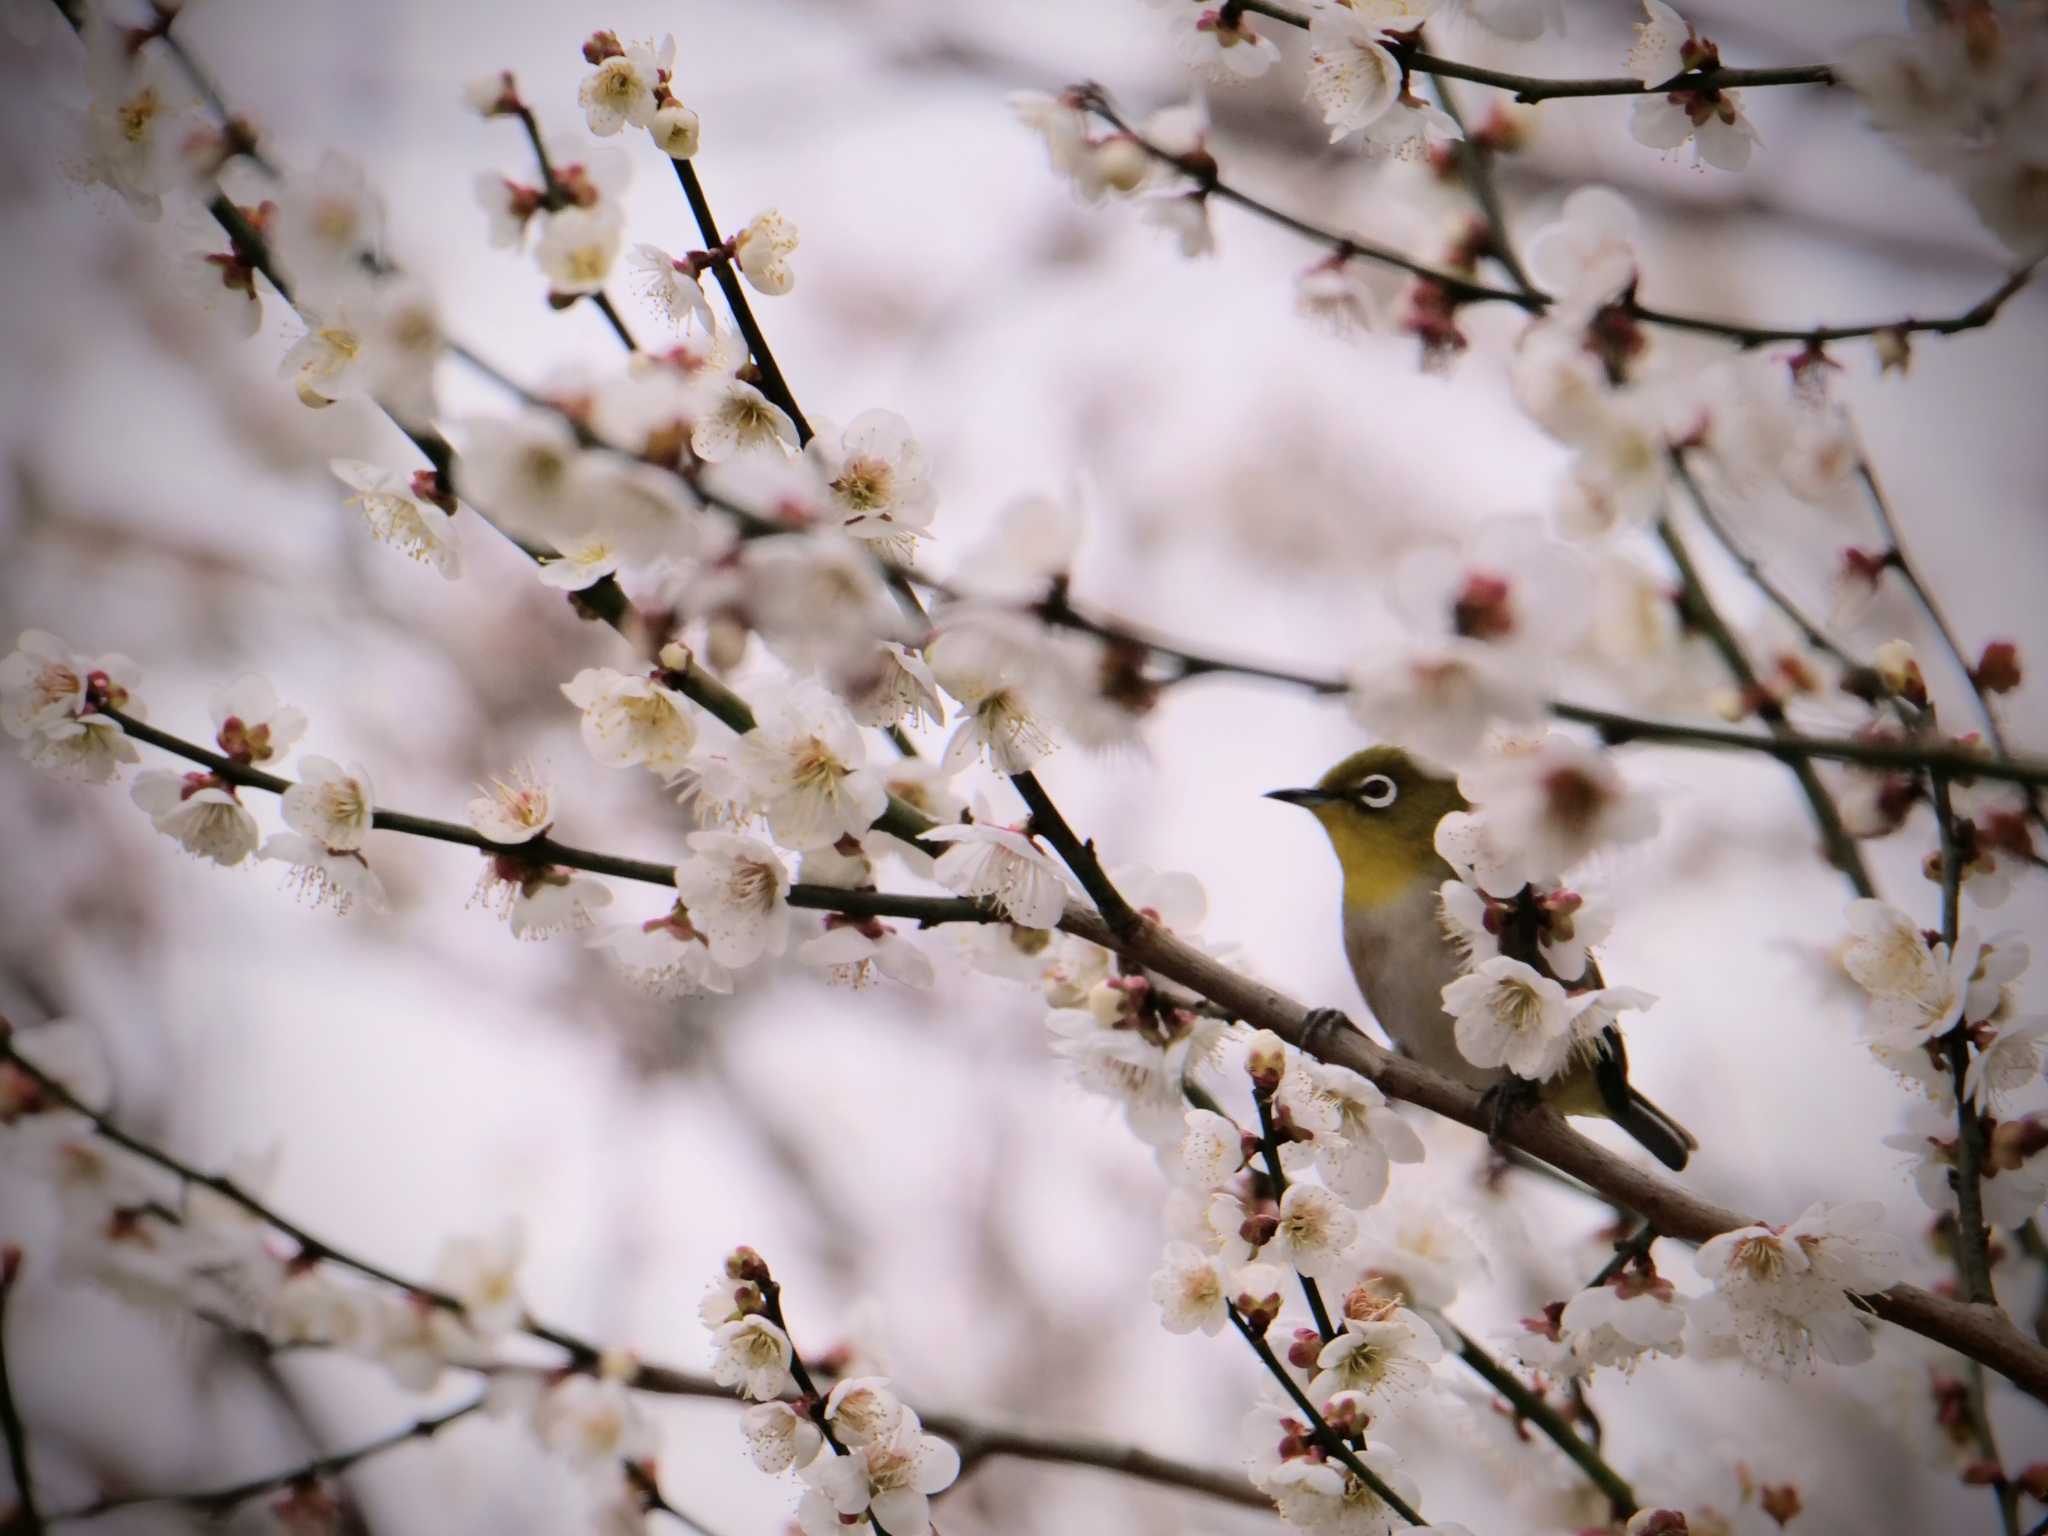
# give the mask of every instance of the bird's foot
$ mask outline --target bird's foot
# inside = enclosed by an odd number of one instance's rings
[[[1480,1108],[1486,1118],[1488,1141],[1497,1151],[1505,1146],[1508,1125],[1515,1116],[1540,1102],[1540,1086],[1536,1081],[1510,1073],[1486,1088],[1482,1094]]]
[[[1330,1041],[1341,1031],[1357,1032],[1357,1027],[1342,1010],[1330,1008],[1313,1008],[1308,1011],[1302,1027],[1299,1048],[1306,1054],[1319,1057],[1328,1049]]]

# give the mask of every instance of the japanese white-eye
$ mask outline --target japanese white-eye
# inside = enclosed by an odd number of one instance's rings
[[[1460,1052],[1441,993],[1463,970],[1463,955],[1442,920],[1438,890],[1457,873],[1436,850],[1435,833],[1442,816],[1469,808],[1453,779],[1430,771],[1399,748],[1383,746],[1353,753],[1327,772],[1312,788],[1274,790],[1268,797],[1308,809],[1324,827],[1342,869],[1342,936],[1355,979],[1377,1022],[1405,1056],[1472,1087],[1498,1091],[1510,1083],[1506,1068],[1476,1066]],[[1563,1114],[1610,1118],[1669,1168],[1682,1169],[1697,1141],[1630,1084],[1620,1032],[1608,1027],[1562,1072],[1540,1085],[1541,1098]],[[1558,979],[1568,985],[1600,986],[1597,967],[1588,959],[1585,977]]]

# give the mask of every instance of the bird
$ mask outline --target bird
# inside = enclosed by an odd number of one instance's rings
[[[1355,752],[1337,763],[1313,787],[1273,790],[1266,797],[1308,809],[1327,833],[1342,871],[1342,929],[1346,955],[1360,990],[1381,1027],[1404,1055],[1442,1074],[1494,1096],[1497,1115],[1526,1084],[1504,1067],[1478,1067],[1460,1052],[1441,992],[1465,970],[1465,952],[1443,923],[1438,890],[1457,873],[1436,849],[1435,832],[1444,815],[1470,809],[1453,778],[1434,771],[1399,747],[1382,745]],[[1667,1167],[1680,1171],[1698,1144],[1695,1137],[1631,1085],[1620,1032],[1609,1025],[1567,1068],[1535,1091],[1561,1114],[1609,1118]],[[1589,956],[1585,976],[1559,979],[1568,985],[1602,986],[1597,967]]]

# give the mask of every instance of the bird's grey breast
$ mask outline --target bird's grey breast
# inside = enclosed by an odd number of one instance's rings
[[[1451,1018],[1443,1011],[1441,989],[1461,973],[1457,948],[1445,937],[1440,921],[1436,880],[1421,879],[1396,901],[1369,906],[1345,903],[1344,945],[1358,985],[1381,1028],[1412,1059],[1475,1087],[1487,1086],[1501,1075],[1500,1070],[1475,1067],[1457,1050]]]

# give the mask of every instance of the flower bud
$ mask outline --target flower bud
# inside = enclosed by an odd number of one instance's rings
[[[1687,1536],[1689,1528],[1685,1515],[1680,1511],[1661,1508],[1640,1511],[1630,1518],[1626,1527],[1626,1536]]]
[[[655,113],[649,131],[655,145],[674,160],[688,159],[697,152],[700,138],[700,123],[697,114],[677,102],[672,102]]]
[[[1249,1039],[1246,1066],[1256,1092],[1269,1095],[1276,1090],[1284,1074],[1286,1063],[1286,1043],[1271,1030],[1261,1029],[1254,1032]]]
[[[746,1245],[733,1249],[724,1262],[724,1271],[728,1277],[758,1284],[768,1283],[771,1279],[769,1268],[757,1251]]]
[[[2017,647],[2010,641],[1993,641],[1986,645],[1976,667],[1969,672],[1973,684],[1984,691],[1996,694],[2010,692],[2021,684],[2023,674]]]
[[[1801,1512],[1802,1502],[1795,1485],[1789,1484],[1765,1485],[1760,1489],[1759,1506],[1781,1527],[1787,1525]]]
[[[1893,694],[1918,707],[1925,707],[1928,701],[1925,683],[1913,647],[1903,640],[1893,640],[1878,647],[1873,660],[1880,677]]]

